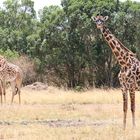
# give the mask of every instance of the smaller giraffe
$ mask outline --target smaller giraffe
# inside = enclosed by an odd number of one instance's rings
[[[21,99],[20,95],[22,83],[23,77],[23,73],[20,67],[11,63],[7,63],[7,67],[4,69],[3,73],[4,77],[2,78],[3,80],[2,79],[3,83],[3,93],[5,98],[6,91],[5,93],[6,82],[10,82],[12,90],[12,95],[11,104],[13,103],[14,95],[18,94],[19,98],[19,104],[21,103]],[[2,74],[1,72],[0,72],[0,77],[2,77],[1,73]]]
[[[6,91],[5,93],[6,82],[10,82],[12,89],[12,95],[11,104],[13,103],[14,95],[18,94],[19,96],[19,105],[21,102],[20,91],[21,89],[23,76],[23,72],[22,71],[19,67],[19,66],[13,64],[8,62],[7,61],[3,56],[0,56],[0,87],[2,87],[2,91],[4,96],[5,102],[6,100]],[[2,96],[1,98],[1,103],[2,101]]]

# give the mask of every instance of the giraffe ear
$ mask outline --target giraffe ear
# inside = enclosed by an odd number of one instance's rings
[[[106,16],[104,17],[104,21],[108,20],[108,18],[110,17]]]
[[[91,17],[93,21],[96,21],[96,17],[93,16]]]

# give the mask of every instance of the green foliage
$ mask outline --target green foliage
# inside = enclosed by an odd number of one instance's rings
[[[2,55],[8,59],[8,60],[12,60],[20,58],[19,57],[19,53],[15,51],[10,51],[12,50],[8,49],[5,51],[4,52],[1,48],[0,50],[0,55]]]
[[[119,85],[117,75],[119,71],[119,66],[114,58],[110,49],[104,40],[100,32],[96,28],[95,23],[91,20],[91,16],[97,14],[108,15],[109,19],[107,25],[115,36],[127,47],[137,54],[140,59],[140,46],[139,48],[140,40],[139,38],[140,34],[140,3],[129,1],[122,2],[118,0],[62,0],[62,7],[56,6],[46,6],[39,11],[39,19],[37,19],[34,7],[34,2],[31,0],[5,0],[4,4],[4,8],[0,9],[0,54],[4,55],[10,59],[17,57],[22,54],[25,54],[34,59],[36,66],[36,71],[38,75],[38,80],[45,81],[47,76],[47,81],[58,86],[65,86],[69,88],[75,88],[76,90],[80,90],[86,87],[114,86],[115,87]]]

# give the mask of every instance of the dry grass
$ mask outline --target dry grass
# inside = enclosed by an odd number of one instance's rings
[[[139,108],[140,104],[140,95],[138,91],[136,94],[136,102],[137,106],[136,110],[136,116],[137,128],[132,131],[131,117],[131,113],[129,108],[127,123],[127,130],[124,132],[122,129],[122,119],[123,115],[122,108],[122,96],[120,90],[105,90],[95,89],[84,92],[64,91],[66,90],[49,87],[49,89],[45,91],[35,91],[26,89],[22,89],[22,105],[18,105],[17,97],[15,97],[15,101],[12,106],[7,103],[0,107],[0,139],[13,140],[100,140],[100,139],[104,140],[108,139],[113,140],[135,140],[133,139],[139,140],[140,138],[139,130],[140,130],[139,120],[140,116],[140,112]],[[8,89],[7,98],[7,102],[10,102],[10,92]]]

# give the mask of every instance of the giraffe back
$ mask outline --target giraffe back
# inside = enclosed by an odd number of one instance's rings
[[[11,63],[8,63],[6,69],[5,67],[4,73],[5,77],[4,75],[5,82],[6,81],[10,82],[18,79],[18,78],[22,79],[23,75],[22,71],[20,67]]]

